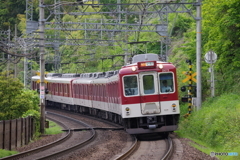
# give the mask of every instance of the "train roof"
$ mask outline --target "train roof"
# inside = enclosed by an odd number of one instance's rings
[[[132,58],[132,63],[134,63],[146,61],[158,61],[159,60],[159,56],[156,54],[152,53],[148,53],[146,54],[142,54],[134,55]]]
[[[118,72],[118,70],[116,70],[114,71],[101,72],[87,73],[82,73],[80,77],[81,78],[91,78],[95,79],[100,78],[107,78],[117,74]]]
[[[44,79],[48,82],[57,83],[69,83],[75,79],[80,77],[72,77],[68,78],[58,77],[48,77]]]
[[[81,74],[73,73],[68,73],[66,74],[62,74],[62,78],[69,78],[80,77]]]
[[[151,70],[153,71],[154,70],[159,72],[174,71],[176,70],[176,68],[172,63],[168,62],[161,61],[159,60],[157,55],[155,54],[140,54],[142,55],[137,55],[137,59],[135,56],[136,59],[132,58],[135,59],[132,61],[136,63],[128,64],[124,66],[119,70],[119,74],[123,75],[126,74],[138,74],[139,72]],[[143,66],[141,69],[138,63],[144,62],[142,63],[150,62],[152,61],[156,61],[156,66],[152,66],[154,68],[144,68]],[[155,65],[155,63],[153,64]]]
[[[56,83],[61,83],[59,82],[64,83],[69,83],[74,79],[76,78],[68,78],[54,77],[45,77],[45,79],[47,82]],[[32,79],[34,81],[40,80],[40,76],[33,76]]]
[[[35,80],[39,80],[40,78],[40,76],[34,76],[30,79]]]
[[[79,83],[84,84],[90,84],[93,80],[93,78],[80,78],[73,80],[73,83],[78,83],[81,84]]]
[[[93,84],[104,84],[108,81],[110,80],[107,78],[100,78],[99,79],[95,79],[91,80],[95,83]]]
[[[61,77],[63,75],[60,73],[48,73],[47,72],[46,77]]]
[[[104,82],[108,81],[109,78],[113,77],[113,76],[118,74],[119,70],[114,70],[116,71],[99,72],[91,73],[82,73],[80,77],[80,78],[74,80],[73,83],[75,83],[90,84],[91,82],[106,83]]]

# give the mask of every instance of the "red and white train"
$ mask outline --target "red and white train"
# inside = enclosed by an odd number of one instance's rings
[[[124,66],[120,70],[94,73],[68,74],[58,74],[52,73],[47,75],[45,79],[47,82],[46,87],[50,93],[46,95],[46,107],[56,107],[86,114],[97,116],[123,125],[126,131],[131,134],[140,134],[158,132],[170,132],[176,130],[180,114],[177,86],[177,82],[176,67],[171,63],[159,61],[158,55],[154,54],[142,54],[132,57],[132,63]],[[39,76],[34,76],[32,79],[32,89],[39,89]],[[167,88],[163,84],[164,82],[169,84]]]

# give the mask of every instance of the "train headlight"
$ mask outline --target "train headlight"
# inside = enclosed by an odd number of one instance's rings
[[[175,112],[176,112],[176,104],[173,103],[172,106],[172,111]]]
[[[161,64],[160,64],[157,66],[161,69],[163,69],[163,65]]]
[[[133,66],[132,69],[132,71],[136,71],[137,69],[137,67]]]
[[[130,108],[128,107],[125,108],[126,114],[126,115],[130,115]]]

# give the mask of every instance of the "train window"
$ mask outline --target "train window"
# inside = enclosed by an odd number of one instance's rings
[[[77,96],[75,97],[80,98],[80,92],[81,94],[80,89],[80,84],[76,84],[77,88],[76,87],[76,92]]]
[[[138,95],[138,85],[137,76],[125,76],[124,79],[124,87],[125,95]]]
[[[63,84],[63,95],[64,97],[67,91],[67,85],[65,84]]]
[[[173,78],[173,74],[171,73],[162,73],[160,74],[159,75],[160,85],[160,89],[162,93],[170,92],[174,92],[174,87]]]
[[[77,84],[78,88],[77,89],[78,95],[79,93],[78,98],[83,98],[81,97],[82,93],[81,84]]]
[[[56,83],[55,82],[56,94],[58,94],[58,84]]]
[[[144,75],[143,78],[143,84],[144,94],[151,94],[155,93],[154,80],[154,76],[152,75]]]
[[[69,87],[67,83],[66,88],[66,96],[69,97],[69,93],[68,95],[69,91]]]
[[[55,89],[56,91],[55,87],[55,83],[52,83],[52,94],[55,95]]]

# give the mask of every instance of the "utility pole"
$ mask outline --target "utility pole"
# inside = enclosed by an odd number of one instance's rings
[[[10,31],[10,27],[9,25],[8,34],[8,39],[7,43],[8,47],[8,52],[10,50],[11,46],[10,47],[11,44],[10,39],[11,29]],[[11,75],[10,74],[10,70],[9,72],[10,68],[10,59],[11,57],[8,53],[7,66],[7,76]]]
[[[197,13],[196,18],[196,39],[197,37],[196,42],[196,54],[197,60],[196,58],[197,74],[197,109],[201,109],[200,108],[202,104],[202,89],[201,80],[202,82],[201,77],[201,4],[202,6],[201,1],[203,0],[196,0],[197,3],[195,4],[197,5],[196,8]]]
[[[17,63],[15,61],[14,66],[14,78],[17,78]],[[15,44],[16,46],[17,33],[17,25],[15,23],[15,39],[14,37],[15,41],[14,40]],[[16,56],[13,58],[16,59]]]
[[[45,85],[44,81],[45,75],[45,58],[44,60],[45,48],[44,31],[45,27],[44,10],[44,0],[39,0],[39,9],[40,7],[39,14],[39,27],[40,33],[39,31],[40,41],[40,105],[41,109],[40,124],[40,130],[41,134],[44,134],[45,124]]]

